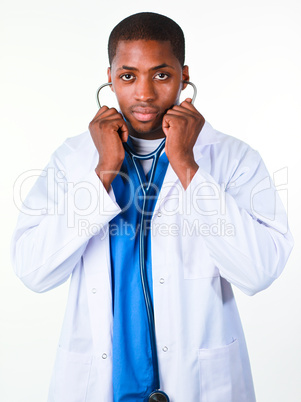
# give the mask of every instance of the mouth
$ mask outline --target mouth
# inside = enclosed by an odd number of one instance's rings
[[[135,119],[141,122],[149,122],[155,120],[158,115],[158,110],[153,108],[145,107],[135,107],[137,108],[133,108],[132,113]]]

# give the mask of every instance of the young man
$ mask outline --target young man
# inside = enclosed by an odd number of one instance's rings
[[[39,178],[25,201],[12,242],[12,257],[15,270],[26,286],[38,292],[50,290],[71,278],[69,298],[49,394],[49,402],[165,401],[165,392],[172,402],[251,402],[255,399],[246,345],[231,286],[235,285],[247,294],[252,295],[268,287],[281,273],[292,248],[292,238],[287,227],[286,214],[259,154],[244,143],[214,130],[188,99],[179,104],[179,95],[189,79],[189,69],[184,63],[184,37],[179,25],[166,17],[151,13],[140,13],[129,17],[117,25],[110,35],[108,79],[119,103],[120,110],[102,106],[90,124],[88,132],[68,139],[53,155],[43,175]],[[124,151],[125,142],[139,154],[147,154],[155,150],[165,137],[166,143],[154,174],[152,188],[147,198],[147,223],[142,236],[146,248],[143,257],[154,317],[155,342],[152,337],[140,273],[141,263],[140,222],[143,197],[137,171],[145,184],[150,180],[151,160],[136,161],[137,172],[130,154]],[[157,356],[161,395],[157,392],[158,386],[155,362]],[[50,180],[54,180],[54,186],[49,186]]]

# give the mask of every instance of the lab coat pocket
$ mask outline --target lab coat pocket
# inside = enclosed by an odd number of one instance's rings
[[[58,402],[82,402],[86,401],[86,397],[92,360],[92,356],[80,353],[70,352],[59,347],[56,358],[54,374],[52,381],[50,395],[53,395],[53,401]]]
[[[230,344],[219,348],[211,349],[201,349],[198,351],[199,365],[199,373],[201,392],[201,401],[212,402],[247,402],[246,390],[244,382],[242,365],[239,350],[239,345],[237,340],[235,340]]]

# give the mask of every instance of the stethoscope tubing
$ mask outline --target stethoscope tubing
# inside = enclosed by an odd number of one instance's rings
[[[147,207],[147,196],[153,181],[156,168],[160,155],[165,145],[165,139],[163,139],[157,149],[149,154],[145,155],[140,155],[131,149],[127,143],[124,143],[125,150],[129,155],[133,163],[143,194],[143,202],[141,212],[139,234],[139,260],[141,281],[145,303],[148,320],[150,338],[152,355],[152,359],[154,375],[155,387],[156,391],[160,389],[159,372],[158,364],[157,347],[155,329],[154,311],[149,288],[145,263],[146,259],[146,249],[145,222],[145,218]],[[137,164],[137,160],[146,160],[148,159],[153,159],[152,165],[150,171],[149,180],[146,186],[143,182]]]
[[[141,212],[139,234],[139,260],[141,281],[145,303],[148,320],[150,338],[152,355],[152,359],[154,375],[155,391],[152,392],[149,397],[149,401],[157,401],[157,396],[165,398],[165,402],[169,402],[168,396],[162,391],[160,391],[160,385],[158,359],[156,337],[155,329],[154,310],[151,298],[145,263],[146,261],[146,250],[145,219],[147,208],[147,196],[154,179],[157,164],[161,153],[165,146],[166,138],[164,138],[158,147],[152,152],[146,155],[138,155],[127,143],[123,143],[124,148],[132,160],[141,188],[143,195],[143,202]],[[148,160],[153,159],[152,165],[150,171],[148,184],[143,183],[139,169],[137,164],[137,160]],[[105,83],[99,87],[96,93],[96,98],[99,109],[100,107],[99,94],[102,88],[112,85],[112,83]],[[194,91],[191,104],[194,103],[197,93],[197,89],[195,85],[187,80],[182,82],[192,86]]]

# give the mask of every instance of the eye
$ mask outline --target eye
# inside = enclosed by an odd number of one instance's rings
[[[134,77],[132,74],[128,73],[127,73],[122,75],[121,76],[120,78],[125,81],[129,81],[135,78]]]
[[[159,73],[155,75],[155,78],[159,80],[163,80],[161,81],[168,79],[169,77],[169,75],[165,73]]]

